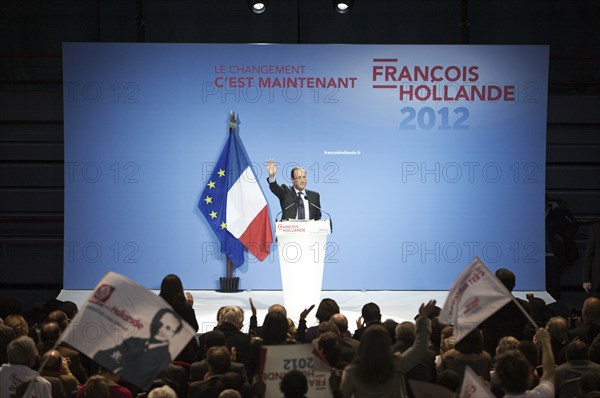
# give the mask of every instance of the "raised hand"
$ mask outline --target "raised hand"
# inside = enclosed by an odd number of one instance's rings
[[[278,166],[277,166],[272,158],[265,163],[270,178],[274,178],[278,170]]]
[[[429,317],[436,309],[436,300],[431,300],[426,304],[421,304],[420,308],[419,309],[419,316],[424,317]]]
[[[310,307],[303,310],[300,315],[300,320],[305,320],[307,315],[310,313],[315,306],[314,304],[310,306]]]

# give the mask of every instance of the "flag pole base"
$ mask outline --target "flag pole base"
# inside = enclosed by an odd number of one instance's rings
[[[243,291],[239,289],[239,277],[220,277],[219,280],[220,289],[216,290],[217,292],[228,293],[235,293]]]

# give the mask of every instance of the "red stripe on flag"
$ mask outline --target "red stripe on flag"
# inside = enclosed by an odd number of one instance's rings
[[[239,239],[258,260],[262,261],[270,254],[270,246],[273,240],[272,237],[272,233],[268,211],[268,207],[265,205],[262,210],[258,213],[241,236]]]

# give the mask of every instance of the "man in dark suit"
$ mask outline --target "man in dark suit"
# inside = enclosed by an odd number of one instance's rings
[[[306,170],[300,167],[296,167],[291,171],[291,175],[293,186],[288,186],[284,184],[280,185],[277,183],[275,178],[278,168],[273,160],[269,160],[266,165],[269,176],[268,180],[270,190],[278,197],[282,211],[282,219],[321,220],[320,201],[320,196],[317,192],[306,189],[307,180],[306,179]]]
[[[598,292],[600,289],[600,223],[593,224],[590,229],[583,265],[583,288],[588,292]]]

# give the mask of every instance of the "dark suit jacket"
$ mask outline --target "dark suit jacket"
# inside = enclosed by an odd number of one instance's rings
[[[279,186],[276,181],[268,184],[270,189],[279,199],[282,212],[282,220],[297,218],[297,196],[293,188],[284,184],[280,185]],[[309,217],[312,220],[320,220],[322,216],[319,208],[321,207],[320,200],[320,196],[317,192],[305,189],[307,199],[309,203]],[[317,207],[310,205],[311,204],[317,205]]]
[[[591,282],[592,286],[592,291],[600,291],[600,223],[597,223],[591,226],[584,259],[583,264],[583,282]]]

